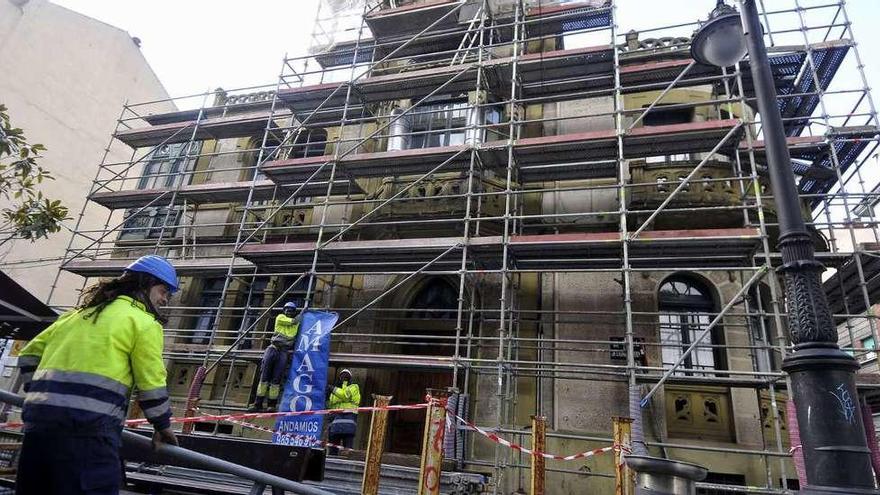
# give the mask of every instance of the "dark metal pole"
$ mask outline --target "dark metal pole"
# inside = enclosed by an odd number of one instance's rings
[[[837,332],[820,279],[824,267],[815,259],[813,241],[805,226],[775,89],[755,0],[742,0],[741,16],[745,32],[759,113],[761,117],[770,176],[779,221],[779,246],[783,261],[780,271],[784,277],[789,329],[794,351],[783,362],[782,368],[790,375],[792,386],[791,397],[795,402],[809,486],[800,492],[810,494],[876,494],[870,459],[855,386],[855,373],[860,367],[856,360],[839,349]]]

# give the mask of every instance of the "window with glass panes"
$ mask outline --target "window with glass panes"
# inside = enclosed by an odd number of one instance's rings
[[[193,327],[193,332],[190,338],[190,343],[197,344],[207,344],[212,329],[214,325],[222,295],[225,279],[223,278],[209,278],[204,280],[197,311],[197,315]]]
[[[666,280],[659,289],[659,315],[662,362],[665,368],[671,368],[681,357],[685,351],[708,326],[714,316],[714,302],[707,286],[690,277],[676,276]],[[712,373],[700,373],[695,371],[721,369],[719,352],[711,347],[702,347],[706,345],[719,343],[715,335],[704,339],[701,343],[684,361],[675,375],[708,375]]]
[[[185,184],[189,183],[191,176],[184,176],[179,173],[187,171],[189,167],[187,155],[191,157],[199,155],[201,147],[201,141],[190,143],[175,143],[158,146],[149,153],[144,159],[144,167],[137,185],[137,189],[157,189],[174,187],[181,181]],[[178,223],[180,212],[177,207],[149,207],[142,210],[132,209],[127,210],[124,214],[125,221],[119,237],[123,239],[134,239],[155,238],[161,235],[173,235],[173,229]],[[164,234],[162,227],[166,226]]]
[[[872,360],[876,358],[876,343],[873,335],[865,338],[861,339],[861,347],[867,351],[860,360],[862,361],[868,361]]]
[[[434,103],[418,106],[410,111],[412,118],[412,131],[411,148],[421,148],[459,145],[464,144],[468,112],[468,105],[467,101]]]
[[[125,222],[120,233],[120,238],[125,239],[133,239],[156,238],[162,235],[166,237],[173,236],[179,220],[180,210],[176,208],[160,207],[150,207],[140,211],[134,210],[129,210],[124,213]],[[163,233],[163,225],[166,231]]]
[[[177,180],[184,180],[184,184],[189,182],[189,177],[179,179],[179,172],[185,171],[189,168],[187,155],[193,157],[199,154],[201,147],[201,142],[190,142],[159,145],[146,157],[143,172],[138,184],[138,189],[149,189],[171,187],[175,185]]]

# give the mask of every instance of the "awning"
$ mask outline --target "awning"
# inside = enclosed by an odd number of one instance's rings
[[[57,319],[58,314],[32,294],[15,282],[11,277],[0,271],[0,338],[22,340],[30,340]]]

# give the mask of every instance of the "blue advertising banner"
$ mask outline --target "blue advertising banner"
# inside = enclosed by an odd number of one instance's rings
[[[338,319],[338,313],[310,310],[303,312],[303,316],[289,372],[277,410],[281,412],[319,410],[324,408],[330,345],[331,332]],[[278,418],[272,443],[296,446],[310,446],[320,440],[323,426],[323,415],[303,415]],[[292,438],[293,434],[301,437]]]

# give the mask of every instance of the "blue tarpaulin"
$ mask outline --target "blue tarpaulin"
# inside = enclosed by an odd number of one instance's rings
[[[318,410],[324,408],[330,345],[331,332],[338,319],[338,313],[309,310],[304,312],[290,368],[279,405],[279,412]],[[297,446],[312,446],[321,438],[323,425],[323,415],[303,415],[278,418],[272,443]]]

